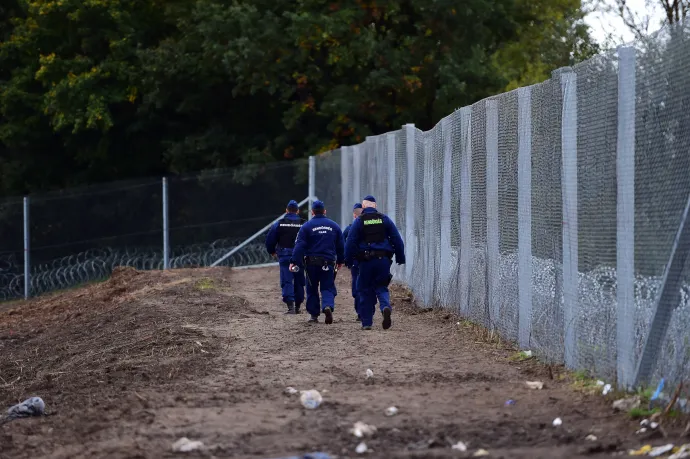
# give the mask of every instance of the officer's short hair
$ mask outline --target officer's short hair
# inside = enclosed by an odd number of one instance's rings
[[[374,202],[366,200],[363,200],[362,203],[363,208],[376,208],[376,203],[374,200]]]
[[[362,212],[363,209],[361,208],[357,208],[353,210],[353,214],[356,216],[359,216]]]
[[[312,209],[314,214],[318,215],[322,215],[325,214],[325,208],[319,208],[317,209]]]

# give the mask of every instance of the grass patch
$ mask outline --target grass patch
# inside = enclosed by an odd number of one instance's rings
[[[532,359],[534,358],[533,354],[530,352],[523,351],[519,351],[514,354],[509,358],[511,361],[520,362]]]
[[[659,408],[652,409],[648,409],[640,407],[636,408],[632,408],[628,413],[631,418],[636,420],[639,419],[648,418],[652,416],[652,415],[661,411]]]
[[[195,287],[199,290],[207,290],[215,288],[215,283],[213,279],[207,278],[202,278],[196,282]]]

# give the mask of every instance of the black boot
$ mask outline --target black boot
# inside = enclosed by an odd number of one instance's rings
[[[301,303],[297,303],[295,306],[295,314],[299,314],[301,313],[300,306],[301,308]]]
[[[287,304],[288,308],[287,312],[284,314],[294,314],[296,313],[295,304],[294,302],[288,302]]]
[[[383,317],[382,327],[385,331],[386,330],[390,328],[392,324],[391,315],[391,309],[387,307],[382,311]]]

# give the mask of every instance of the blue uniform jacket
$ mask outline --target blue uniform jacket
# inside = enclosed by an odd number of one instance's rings
[[[265,245],[268,252],[271,255],[275,253],[281,258],[288,257],[292,255],[293,249],[289,248],[277,248],[278,240],[278,232],[277,232],[280,222],[278,221],[273,224],[268,233],[266,237]],[[285,217],[289,220],[293,220],[298,223],[301,221],[299,214],[286,213]]]
[[[345,229],[343,232],[343,237],[345,241],[347,241],[348,235],[351,229],[352,225],[353,224],[349,224]],[[357,265],[357,261],[353,259],[352,263],[347,265],[349,268],[356,267]]]
[[[338,225],[332,220],[323,215],[315,215],[312,219],[307,222],[301,227],[297,236],[297,240],[293,252],[291,262],[299,266],[303,265],[303,260],[305,256],[321,257],[342,265],[344,258],[344,241],[342,231]]]
[[[350,226],[345,246],[345,260],[348,265],[353,262],[358,252],[365,250],[382,250],[394,252],[397,264],[405,264],[404,244],[400,234],[396,226],[388,216],[383,215],[383,222],[386,232],[386,239],[382,242],[378,243],[366,244],[363,240],[362,236],[363,222],[360,218],[356,219]],[[376,213],[377,209],[372,208],[363,209],[362,215],[367,214]]]

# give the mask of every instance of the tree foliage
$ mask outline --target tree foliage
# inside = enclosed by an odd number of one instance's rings
[[[508,88],[543,80],[556,68],[589,56],[596,51],[583,24],[580,0],[392,0],[388,1],[258,0],[6,0],[0,10],[0,193],[6,195],[118,179],[295,158],[360,141],[366,136],[392,130],[410,122],[426,130],[452,110]]]

